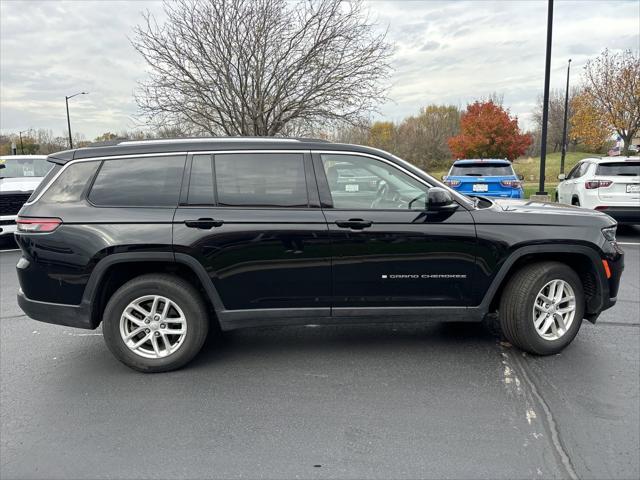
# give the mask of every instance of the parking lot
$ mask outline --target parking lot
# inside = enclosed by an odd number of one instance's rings
[[[99,333],[40,323],[25,317],[16,304],[17,282],[14,269],[19,251],[0,252],[1,478],[7,478],[403,478],[639,478],[640,467],[640,227],[620,229],[619,238],[626,253],[626,267],[616,307],[604,312],[595,326],[585,321],[576,340],[560,355],[542,358],[522,354],[475,324],[454,324],[271,328],[235,331],[210,341],[197,360],[181,371],[155,375],[137,374],[116,361],[108,351]]]

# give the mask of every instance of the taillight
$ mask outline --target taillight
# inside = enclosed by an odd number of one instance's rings
[[[445,182],[444,183],[449,186],[454,188],[458,187],[461,183],[461,181],[459,180],[445,180]]]
[[[593,180],[589,181],[586,181],[585,184],[586,189],[593,189],[609,187],[613,182],[609,180]]]
[[[51,232],[57,229],[62,222],[62,220],[58,218],[29,218],[19,217],[16,221],[18,231],[28,233],[40,233]]]
[[[501,180],[500,182],[502,186],[509,188],[521,188],[522,183],[518,180]]]

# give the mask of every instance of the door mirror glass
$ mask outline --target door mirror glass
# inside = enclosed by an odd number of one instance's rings
[[[557,180],[563,181],[567,178],[566,177],[564,173],[560,173],[557,178],[559,179]]]
[[[454,201],[450,193],[445,189],[438,187],[431,187],[427,193],[427,210],[432,211],[439,211],[454,210],[459,206]]]
[[[518,179],[522,181],[524,180],[524,175],[522,174],[518,174]]]

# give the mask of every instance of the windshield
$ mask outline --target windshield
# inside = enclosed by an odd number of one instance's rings
[[[511,165],[499,163],[482,162],[484,163],[461,164],[452,166],[449,176],[515,176]]]
[[[596,171],[596,175],[609,176],[613,175],[628,176],[640,176],[640,161],[636,162],[623,162],[607,163],[599,164]]]
[[[4,161],[5,168],[0,169],[0,177],[5,178],[38,177],[44,177],[51,168],[53,164],[49,162],[44,158],[18,158],[14,159],[10,158],[5,158]]]

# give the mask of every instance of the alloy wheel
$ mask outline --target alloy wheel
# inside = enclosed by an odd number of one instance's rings
[[[164,358],[176,352],[185,341],[187,329],[187,323],[185,315],[178,305],[167,297],[156,295],[145,295],[134,300],[124,309],[120,321],[120,332],[122,340],[130,350],[141,357],[155,359]]]
[[[563,336],[570,328],[575,318],[576,308],[576,303],[574,290],[568,282],[560,279],[556,279],[545,284],[539,292],[534,302],[533,311],[533,320],[536,331],[540,337],[546,340],[557,340]]]

